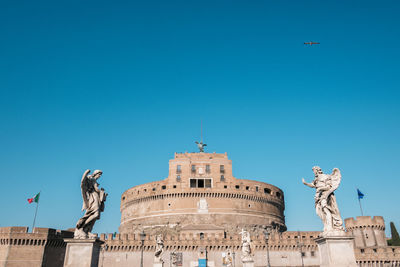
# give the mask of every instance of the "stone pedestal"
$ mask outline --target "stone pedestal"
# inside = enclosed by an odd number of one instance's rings
[[[356,262],[353,243],[354,237],[346,236],[327,236],[314,239],[318,245],[320,256],[320,267],[339,267],[337,266],[346,267],[357,267]]]
[[[64,267],[96,267],[98,266],[100,251],[100,247],[104,242],[98,239],[63,239],[67,244],[64,262]]]
[[[244,267],[254,267],[254,261],[251,259],[244,259],[242,260],[243,266]]]

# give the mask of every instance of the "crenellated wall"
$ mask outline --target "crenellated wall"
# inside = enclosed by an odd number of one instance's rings
[[[358,266],[362,267],[379,266],[387,267],[385,266],[396,267],[400,267],[400,247],[386,246],[387,247],[365,248],[355,248],[355,254]]]
[[[63,238],[72,237],[74,233],[66,231],[61,231],[49,228],[34,228],[33,233],[28,233],[28,227],[0,227],[0,266],[5,267],[39,267],[44,266],[55,267],[63,265],[66,244],[64,243]]]
[[[0,266],[24,267],[49,266],[62,266],[65,253],[65,244],[62,238],[71,238],[74,233],[67,231],[62,231],[46,228],[35,228],[33,233],[28,233],[28,227],[2,227],[0,231]],[[204,227],[195,229],[190,227],[182,229],[178,232],[169,232],[167,228],[164,233],[164,247],[165,251],[162,258],[165,262],[165,266],[169,266],[170,256],[173,251],[182,253],[184,266],[190,266],[196,262],[201,251],[206,251],[210,266],[222,266],[222,260],[223,254],[230,250],[234,253],[236,267],[241,267],[241,236],[237,234],[231,234],[219,228],[212,229]],[[268,246],[266,245],[265,236],[255,228],[250,230],[253,245],[255,266],[266,266],[267,253],[269,253],[271,265],[275,267],[282,266],[302,266],[315,267],[319,266],[320,257],[317,245],[314,240],[321,232],[316,231],[312,232],[291,231],[283,232],[273,231],[269,238]],[[100,253],[99,266],[107,267],[137,266],[140,260],[142,247],[144,252],[144,266],[152,266],[156,245],[155,236],[160,229],[147,228],[143,248],[141,244],[140,235],[135,233],[125,234],[102,234],[98,237],[105,242]],[[355,248],[356,261],[360,267],[375,266],[400,266],[400,247],[379,246],[373,247]]]
[[[359,248],[374,247],[383,247],[387,246],[387,243],[385,233],[385,224],[384,220],[382,216],[376,216],[372,217],[368,216],[359,216],[355,218],[349,218],[345,219],[345,225],[348,232],[355,237],[355,247]]]
[[[258,266],[265,266],[267,258],[267,251],[269,252],[270,260],[272,266],[301,266],[302,260],[305,266],[319,266],[319,255],[318,248],[314,240],[321,232],[273,232],[270,236],[267,250],[264,234],[252,235],[255,265]],[[182,253],[183,257],[183,266],[188,266],[197,261],[200,251],[206,251],[209,264],[216,266],[222,266],[222,260],[223,254],[230,250],[234,253],[237,267],[242,266],[241,261],[241,237],[239,234],[231,235],[227,235],[223,233],[204,233],[204,235],[189,233],[184,233],[177,235],[165,235],[164,240],[165,251],[163,257],[165,262],[165,266],[169,266],[170,254],[174,251]],[[102,234],[100,237],[105,243],[100,258],[100,263],[110,267],[125,266],[133,266],[135,262],[139,262],[142,248],[139,234],[116,234],[115,236]],[[154,253],[156,246],[155,239],[155,235],[147,234],[145,238],[143,247],[144,255],[144,266],[151,266],[154,257]]]

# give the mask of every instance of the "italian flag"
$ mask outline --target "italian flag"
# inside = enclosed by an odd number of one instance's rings
[[[27,199],[27,200],[29,203],[29,204],[33,202],[34,202],[38,203],[39,201],[40,193],[37,194],[32,198]]]

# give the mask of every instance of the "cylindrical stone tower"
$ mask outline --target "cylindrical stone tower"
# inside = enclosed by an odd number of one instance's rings
[[[121,203],[121,224],[119,229],[121,233],[132,233],[137,232],[139,228],[147,227],[168,226],[172,227],[178,225],[183,228],[217,230],[245,227],[259,227],[272,226],[279,231],[286,231],[284,212],[284,196],[282,190],[270,184],[251,180],[238,179],[232,176],[232,164],[226,154],[208,153],[175,153],[175,158],[169,161],[169,176],[164,180],[140,185],[130,188],[122,194]]]
[[[345,219],[345,225],[348,232],[355,237],[355,243],[356,247],[360,248],[371,247],[378,247],[387,246],[386,238],[385,233],[385,225],[384,220],[382,216],[375,216],[371,218],[370,216],[359,216],[355,218],[349,218]]]

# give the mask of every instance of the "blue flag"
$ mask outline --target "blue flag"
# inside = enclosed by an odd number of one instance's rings
[[[358,199],[362,199],[364,196],[364,194],[358,189],[357,188]]]

